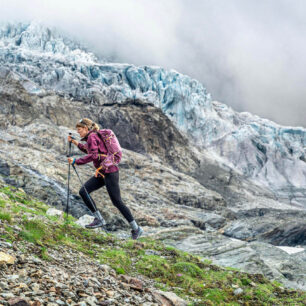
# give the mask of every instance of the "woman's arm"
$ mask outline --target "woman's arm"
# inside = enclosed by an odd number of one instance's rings
[[[88,152],[87,151],[85,148],[86,148],[86,146],[79,143],[78,146],[80,150],[84,149],[85,151],[84,152],[88,153],[86,156],[83,157],[75,160],[75,164],[80,165],[86,164],[90,162],[99,158],[98,144],[99,144],[97,139],[93,136],[89,136],[87,143]]]
[[[77,141],[71,136],[69,134],[68,139],[68,141],[72,143],[79,148],[82,152],[87,153],[88,153],[85,145],[82,144]]]
[[[77,144],[76,145],[79,149],[80,150],[85,153],[88,153],[85,145],[81,143],[79,143],[76,141]]]

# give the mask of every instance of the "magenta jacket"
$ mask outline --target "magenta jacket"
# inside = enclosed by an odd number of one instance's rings
[[[87,155],[81,158],[75,160],[75,164],[80,165],[86,164],[92,161],[95,168],[97,169],[105,158],[104,156],[101,156],[101,154],[105,154],[106,155],[108,151],[102,139],[93,131],[89,131],[89,132],[85,137],[80,140],[82,141],[86,141],[86,144],[84,144],[78,143],[78,147],[82,152],[87,153]],[[119,170],[118,166],[113,165],[109,167],[100,171],[103,173],[110,173],[115,172]]]

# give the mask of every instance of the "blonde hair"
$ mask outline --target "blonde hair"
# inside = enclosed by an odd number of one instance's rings
[[[79,127],[86,127],[89,129],[87,130],[91,130],[98,131],[99,129],[99,125],[88,118],[84,118],[82,119],[76,124],[76,128]]]

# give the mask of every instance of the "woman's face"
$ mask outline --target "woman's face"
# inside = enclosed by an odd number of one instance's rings
[[[85,137],[87,135],[88,131],[88,127],[77,127],[77,131],[81,138]]]

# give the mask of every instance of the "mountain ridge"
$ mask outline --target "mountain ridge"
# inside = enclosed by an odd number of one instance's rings
[[[135,100],[139,99],[144,103],[153,104],[161,109],[175,124],[180,130],[190,136],[202,150],[209,150],[221,157],[230,166],[252,180],[258,182],[270,190],[282,201],[303,207],[306,207],[306,129],[299,127],[283,127],[269,120],[261,118],[246,112],[238,113],[220,102],[214,101],[204,86],[197,81],[173,70],[168,70],[155,66],[144,66],[138,67],[130,64],[108,63],[102,61],[70,41],[65,45],[65,39],[59,34],[54,35],[54,45],[58,44],[53,53],[45,50],[49,50],[50,40],[53,34],[48,28],[36,23],[13,25],[0,32],[0,43],[6,37],[6,48],[0,47],[0,61],[3,66],[29,79],[32,83],[28,84],[27,91],[40,94],[45,90],[53,90],[67,98],[86,101],[93,105],[101,106],[105,103],[125,103],[126,99]],[[33,52],[34,56],[26,56],[15,42],[21,39],[29,53]],[[55,54],[60,54],[63,59],[57,60]],[[50,57],[45,58],[45,54],[51,53]],[[80,63],[77,58],[84,58]]]

